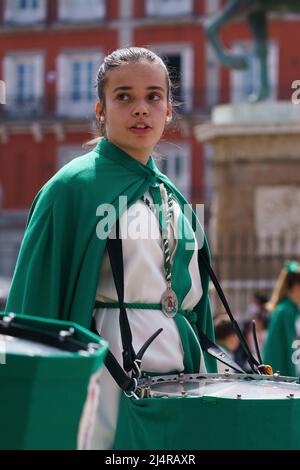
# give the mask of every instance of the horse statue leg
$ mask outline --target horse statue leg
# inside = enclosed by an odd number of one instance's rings
[[[261,101],[265,99],[269,96],[270,92],[267,58],[268,56],[267,26],[267,16],[266,12],[262,11],[258,11],[248,15],[248,22],[251,29],[253,33],[255,41],[255,52],[257,57],[259,61],[260,73],[260,82],[259,89],[252,94],[249,98],[250,101],[253,102]]]
[[[241,17],[245,17],[253,7],[253,1],[245,0],[241,1],[237,0],[229,0],[223,11],[222,11],[213,18],[206,21],[204,25],[205,34],[208,40],[214,49],[221,63],[229,68],[244,69],[248,67],[248,64],[246,55],[239,55],[226,51],[219,40],[219,30],[225,25]]]

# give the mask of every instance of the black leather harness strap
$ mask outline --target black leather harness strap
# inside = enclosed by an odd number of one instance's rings
[[[116,223],[116,238],[109,237],[107,240],[107,249],[118,298],[118,304],[120,309],[119,320],[123,350],[123,369],[120,365],[110,350],[106,357],[105,364],[110,373],[122,390],[129,391],[136,387],[136,380],[140,374],[140,366],[143,355],[152,342],[161,332],[162,328],[158,329],[145,343],[136,355],[132,343],[132,334],[124,302],[124,273],[122,243],[120,236],[119,219]],[[203,350],[237,372],[241,373],[245,373],[243,369],[237,364],[218,346],[206,336],[203,332],[199,331],[199,337],[201,346]],[[215,278],[212,268],[207,266],[207,260],[204,264],[211,277]],[[93,331],[98,333],[95,327],[95,323],[93,320]],[[225,297],[222,291],[221,301]],[[220,287],[217,292],[220,296]],[[131,371],[131,376],[127,375]],[[203,257],[199,255],[202,261]]]

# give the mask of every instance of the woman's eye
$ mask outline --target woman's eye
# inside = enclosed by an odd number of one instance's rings
[[[131,98],[130,97],[127,93],[122,93],[118,95],[117,94],[117,99],[121,101],[127,101]]]
[[[157,93],[152,93],[149,95],[149,99],[152,101],[156,101],[161,99],[161,96]]]

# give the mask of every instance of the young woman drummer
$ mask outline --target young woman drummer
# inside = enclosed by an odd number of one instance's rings
[[[89,154],[75,159],[60,170],[39,192],[31,209],[7,305],[7,311],[70,320],[91,329],[93,317],[98,333],[108,341],[111,351],[119,363],[123,365],[117,293],[106,248],[107,237],[118,218],[122,242],[124,271],[124,297],[135,352],[139,349],[157,329],[163,329],[143,355],[141,370],[159,375],[171,372],[216,372],[215,361],[201,350],[198,335],[200,329],[213,340],[213,327],[208,296],[208,274],[197,258],[199,248],[209,261],[209,253],[205,237],[196,237],[197,232],[203,234],[200,224],[182,195],[167,177],[159,171],[152,156],[154,149],[172,118],[172,97],[170,77],[163,61],[149,49],[131,47],[114,51],[104,59],[97,76],[98,101],[96,105],[96,116],[101,128],[103,137]],[[91,448],[108,449],[114,446],[121,390],[105,367],[100,380],[101,394],[91,444]],[[193,220],[185,217],[185,206],[189,208]]]

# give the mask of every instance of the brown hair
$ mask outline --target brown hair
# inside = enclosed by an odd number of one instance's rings
[[[236,333],[233,325],[230,319],[227,315],[228,314],[220,314],[215,318],[214,323],[214,329],[215,333],[216,341],[223,341],[232,335],[236,335]]]
[[[117,49],[109,55],[104,58],[103,62],[100,67],[97,76],[97,86],[98,96],[100,100],[104,100],[104,90],[107,80],[107,72],[111,70],[119,67],[122,65],[130,63],[136,63],[144,60],[152,63],[160,64],[163,68],[165,72],[168,88],[168,100],[172,100],[171,92],[172,88],[172,85],[168,70],[165,64],[161,58],[151,50],[145,48],[133,47],[129,47],[127,48]]]
[[[296,284],[300,284],[300,265],[291,271],[286,264],[281,271],[274,289],[269,302],[266,304],[266,308],[270,311],[273,311],[280,301],[286,296],[287,296],[291,288]]]

